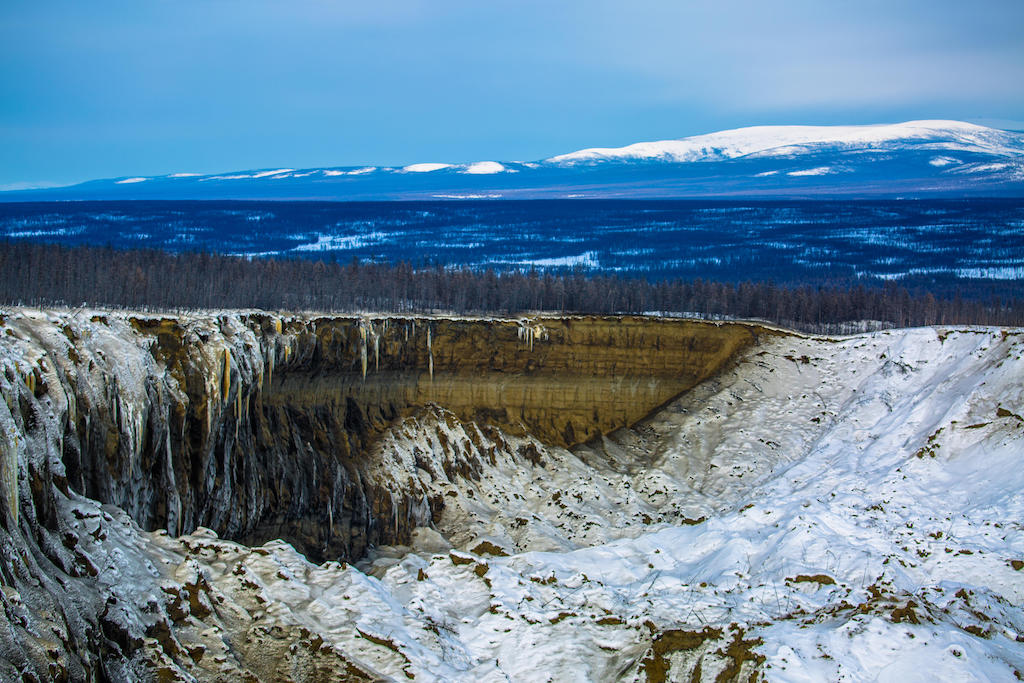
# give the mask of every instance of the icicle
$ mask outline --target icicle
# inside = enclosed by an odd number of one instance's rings
[[[34,394],[36,386],[35,377],[34,372],[30,372],[26,375],[25,380],[26,384],[30,391]]]
[[[222,380],[221,394],[224,400],[228,400],[228,393],[230,388],[231,372],[231,354],[230,349],[226,348],[224,350],[224,364]]]
[[[15,524],[18,522],[19,504],[19,496],[17,476],[18,468],[18,453],[19,439],[16,432],[13,436],[13,445],[5,437],[3,446],[2,461],[0,461],[0,476],[5,492],[9,510]]]
[[[276,343],[275,341],[274,348],[271,349],[268,360],[268,385],[272,386],[272,377],[275,364],[276,352]]]
[[[432,338],[430,326],[428,324],[427,331],[428,364],[430,380],[433,381],[434,369],[434,362],[432,350]]]
[[[379,372],[380,348],[380,336],[375,334],[373,338],[375,357],[375,370]]]
[[[282,334],[283,327],[282,320],[278,318],[274,318],[274,329],[277,334]]]
[[[368,362],[367,357],[366,337],[367,331],[361,320],[359,325],[360,339],[360,351],[362,375],[363,380],[365,380]]]
[[[238,432],[242,414],[242,390],[241,383],[239,381],[235,404],[236,411],[235,430],[235,440],[237,443],[238,437]]]

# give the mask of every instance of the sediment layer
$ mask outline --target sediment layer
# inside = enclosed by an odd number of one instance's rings
[[[142,527],[181,534],[203,525],[228,538],[251,544],[282,537],[314,559],[358,559],[370,544],[406,543],[411,528],[431,521],[429,502],[399,497],[374,477],[369,450],[386,425],[428,404],[438,404],[468,421],[494,425],[512,434],[530,434],[548,444],[569,447],[632,423],[717,371],[768,330],[748,325],[617,317],[589,318],[469,319],[281,316],[255,312],[217,315],[152,316],[125,313],[13,312],[3,319],[8,375],[4,388],[11,432],[23,435],[8,454],[17,490],[32,491],[47,510],[48,467],[58,472],[54,480],[62,487],[126,510]],[[34,450],[24,469],[15,464],[24,449]]]

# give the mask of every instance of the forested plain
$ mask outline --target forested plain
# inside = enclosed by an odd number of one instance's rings
[[[0,302],[11,305],[112,307],[163,311],[253,308],[288,311],[426,313],[512,315],[540,312],[563,314],[638,314],[762,320],[805,331],[824,333],[852,332],[864,329],[929,325],[1024,325],[1024,300],[992,294],[940,296],[891,281],[883,286],[781,286],[766,282],[718,282],[699,279],[651,281],[639,278],[519,269],[503,271],[351,261],[347,263],[293,258],[252,258],[199,252],[174,254],[159,250],[10,242],[0,245]]]

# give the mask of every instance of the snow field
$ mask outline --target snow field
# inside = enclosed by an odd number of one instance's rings
[[[503,435],[494,463],[482,458],[477,479],[443,475],[440,440],[456,444],[473,429],[436,410],[411,419],[382,444],[396,473],[414,471],[424,490],[449,499],[436,531],[422,530],[411,548],[384,548],[359,567],[310,566],[282,543],[245,563],[266,592],[276,619],[297,620],[384,675],[429,680],[644,680],[661,660],[672,677],[687,679],[699,660],[705,679],[727,669],[731,660],[714,653],[731,642],[752,643],[745,671],[758,664],[767,680],[918,680],[925,675],[946,680],[1006,680],[1024,667],[1024,581],[1012,560],[1024,560],[1024,470],[1021,465],[1024,336],[1017,331],[922,329],[876,333],[836,341],[782,337],[754,350],[743,363],[660,412],[643,425],[576,454]],[[657,654],[660,634],[695,634],[709,628],[723,632],[705,650],[680,648]]]

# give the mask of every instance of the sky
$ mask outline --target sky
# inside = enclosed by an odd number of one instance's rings
[[[0,189],[65,184],[93,178],[263,168],[538,159],[583,148],[681,137],[748,125],[884,123],[916,119],[957,119],[1024,130],[1024,3],[1019,0],[861,0],[855,3],[812,0],[547,0],[375,0],[371,3],[348,0],[9,0],[0,7]]]

